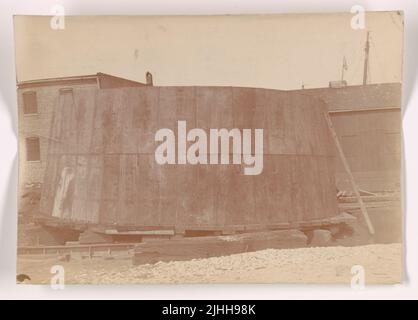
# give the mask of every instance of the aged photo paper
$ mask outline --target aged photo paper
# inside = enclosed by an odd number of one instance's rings
[[[342,284],[354,286],[401,283],[403,279],[403,224],[401,202],[401,105],[403,50],[403,12],[358,13],[209,16],[14,16],[19,131],[18,242],[16,279],[18,283],[45,284],[239,283],[295,283]]]

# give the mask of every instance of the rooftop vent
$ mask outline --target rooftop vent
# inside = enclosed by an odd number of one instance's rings
[[[330,81],[329,83],[329,87],[332,88],[342,88],[347,87],[347,81],[343,80],[339,80],[341,81]]]

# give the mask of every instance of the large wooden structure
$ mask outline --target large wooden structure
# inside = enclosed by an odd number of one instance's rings
[[[115,228],[126,227],[133,229],[173,228],[180,232],[187,230],[208,230],[249,227],[270,228],[289,228],[297,226],[319,226],[329,223],[338,213],[336,201],[334,176],[335,149],[324,117],[327,107],[321,100],[296,92],[247,88],[223,87],[140,87],[111,89],[81,88],[62,90],[52,119],[46,171],[42,189],[41,213],[69,223],[75,222]],[[176,132],[178,120],[186,120],[188,128],[264,129],[264,168],[262,174],[253,176],[243,175],[242,165],[158,165],[153,157],[157,144],[154,140],[155,132],[162,128],[169,128]]]

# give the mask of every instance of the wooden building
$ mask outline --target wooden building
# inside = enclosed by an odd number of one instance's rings
[[[399,191],[401,182],[401,143],[402,139],[401,112],[401,99],[402,87],[400,83],[387,83],[383,84],[373,84],[335,88],[322,88],[297,90],[302,93],[321,99],[327,106],[344,151],[358,185],[363,189],[370,191]],[[342,190],[352,190],[341,161],[337,161],[336,178],[338,188]]]

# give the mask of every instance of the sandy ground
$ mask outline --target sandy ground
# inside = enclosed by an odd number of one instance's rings
[[[279,250],[270,249],[251,253],[245,253],[222,257],[171,262],[166,263],[160,262],[154,265],[132,266],[130,253],[121,253],[112,257],[96,257],[92,259],[73,258],[70,262],[62,262],[55,256],[19,256],[17,272],[27,274],[32,278],[32,283],[49,284],[52,276],[50,270],[53,265],[62,265],[65,269],[65,278],[66,284],[130,284],[153,283],[327,283],[350,284],[351,278],[351,266],[360,265],[364,267],[366,276],[366,284],[394,284],[402,281],[402,244],[382,244],[353,247],[332,247]]]

